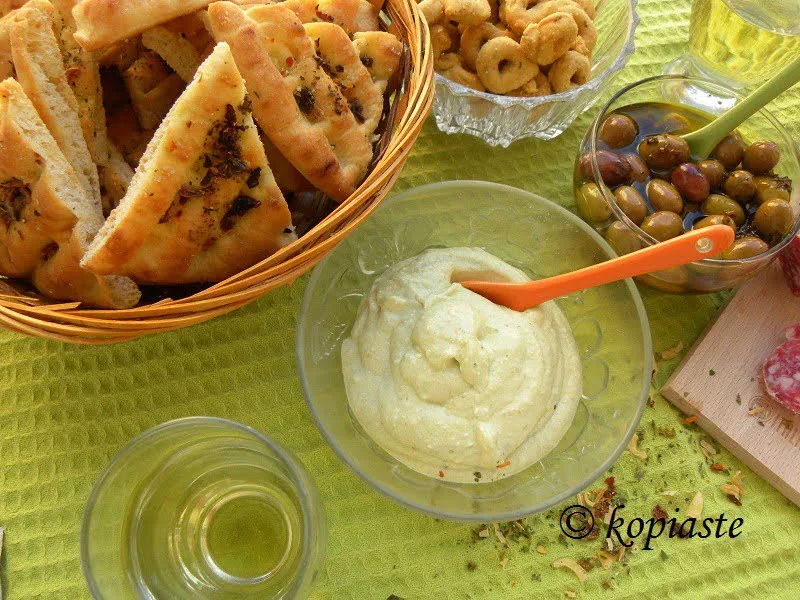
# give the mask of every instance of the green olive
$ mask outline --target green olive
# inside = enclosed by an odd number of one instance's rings
[[[758,176],[754,178],[756,190],[755,195],[755,199],[758,204],[762,204],[766,201],[775,198],[781,199],[786,201],[790,201],[792,181],[787,178],[783,178],[770,176]]]
[[[684,229],[682,219],[678,214],[668,211],[661,211],[650,214],[640,226],[643,231],[659,241],[664,241],[678,236],[684,233]]]
[[[614,221],[607,229],[604,235],[606,240],[612,247],[618,255],[622,255],[631,253],[641,249],[642,244],[638,236],[621,221]]]
[[[780,159],[780,147],[774,142],[766,140],[756,142],[745,148],[742,164],[743,169],[749,171],[755,175],[762,175],[771,171],[778,163]]]
[[[753,175],[750,172],[742,170],[735,170],[724,180],[723,189],[726,195],[739,203],[744,204],[750,201],[755,194],[756,188]]]
[[[648,214],[648,208],[644,199],[638,191],[630,186],[619,186],[614,192],[617,204],[629,219],[639,226]]]
[[[699,162],[697,166],[706,177],[709,182],[711,189],[720,189],[727,173],[725,167],[720,161],[712,159],[708,159]]]
[[[744,224],[746,216],[742,207],[739,203],[724,195],[720,194],[711,194],[701,205],[701,211],[707,215],[726,215],[733,219],[736,225],[740,226]]]
[[[659,211],[668,211],[680,214],[683,209],[683,200],[680,193],[674,185],[662,179],[652,179],[647,186],[647,196],[654,210]]]
[[[735,131],[726,136],[715,148],[712,152],[711,158],[715,159],[721,162],[729,172],[734,170],[742,160],[745,149],[745,145],[740,133]]]
[[[794,222],[794,215],[790,204],[784,200],[775,198],[765,201],[756,211],[753,220],[753,225],[760,234],[768,239],[781,238],[789,233]]]
[[[729,248],[721,254],[719,258],[731,260],[739,260],[749,258],[766,252],[769,248],[768,244],[756,236],[747,236],[735,240]]]
[[[693,229],[699,229],[715,225],[726,225],[735,230],[737,229],[735,222],[728,215],[712,215],[705,217],[698,221],[693,225]]]
[[[611,210],[609,205],[606,201],[599,187],[594,182],[589,182],[582,185],[575,193],[578,211],[583,217],[591,222],[600,223],[607,221],[611,216]]]
[[[631,144],[635,139],[638,133],[638,127],[635,121],[630,116],[622,114],[613,114],[606,118],[601,127],[599,134],[600,139],[614,149],[622,148]]]
[[[654,169],[665,170],[672,168],[690,159],[690,151],[688,143],[682,138],[668,134],[648,136],[641,141],[638,147],[638,152],[648,166]]]

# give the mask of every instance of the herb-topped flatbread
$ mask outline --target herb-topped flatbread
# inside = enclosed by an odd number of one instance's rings
[[[198,69],[195,77],[161,123],[143,156],[125,195],[95,239],[84,260],[85,266],[99,273],[122,273],[140,282],[157,283],[184,283],[222,280],[267,257],[293,238],[289,209],[274,180],[252,119],[251,106],[244,83],[227,44],[220,43]]]
[[[313,43],[296,14],[281,4],[254,7],[245,12],[232,2],[216,2],[209,7],[210,24],[216,39],[230,44],[233,56],[246,81],[253,105],[254,116],[264,133],[277,148],[311,183],[337,201],[345,200],[363,179],[372,156],[371,140],[365,135],[338,86],[322,68]]]
[[[139,290],[130,279],[117,276],[101,277],[81,267],[80,260],[103,220],[100,208],[87,194],[76,173],[60,150],[18,82],[8,79],[0,83],[0,274],[17,278],[30,278],[39,291],[52,298],[77,301],[104,308],[127,308],[136,304],[140,296]]]

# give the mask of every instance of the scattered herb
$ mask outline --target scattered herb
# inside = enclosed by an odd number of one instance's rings
[[[712,369],[708,371],[710,376],[714,376],[716,373],[716,371]]]
[[[294,91],[294,97],[300,111],[307,115],[311,113],[314,108],[314,102],[315,100],[313,91],[308,86],[302,86]]]
[[[242,216],[252,209],[260,206],[261,202],[248,196],[241,195],[234,199],[220,222],[220,227],[222,231],[228,231],[233,227],[235,219]]]

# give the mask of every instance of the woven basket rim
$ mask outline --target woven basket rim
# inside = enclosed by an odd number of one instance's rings
[[[352,195],[343,201],[301,238],[262,261],[224,280],[185,297],[161,300],[127,309],[109,309],[85,308],[76,302],[54,301],[50,303],[33,298],[0,293],[0,325],[19,333],[72,343],[98,344],[123,341],[148,334],[172,330],[199,323],[239,308],[278,287],[289,284],[312,268],[378,207],[399,176],[406,159],[424,124],[433,103],[434,77],[428,27],[414,0],[387,0],[383,10],[391,22],[390,30],[403,40],[405,50],[406,90],[395,102],[399,105],[393,130],[384,133],[390,137],[374,167]]]

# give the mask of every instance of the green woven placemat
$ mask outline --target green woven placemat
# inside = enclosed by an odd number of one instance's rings
[[[80,516],[93,482],[114,453],[133,436],[154,424],[189,415],[215,415],[237,420],[262,430],[296,452],[312,473],[324,499],[330,528],[326,567],[313,596],[320,599],[453,598],[559,598],[568,590],[580,598],[797,598],[800,594],[800,511],[723,450],[712,459],[742,473],[745,491],[742,507],[735,506],[719,488],[730,475],[710,471],[699,440],[714,442],[693,426],[681,425],[682,416],[655,392],[641,424],[646,461],[625,452],[611,472],[628,507],[625,513],[647,518],[655,505],[683,508],[697,490],[705,496],[705,513],[744,517],[743,533],[736,540],[657,540],[654,551],[629,552],[625,564],[591,570],[583,585],[569,571],[553,569],[552,562],[559,557],[584,558],[598,553],[600,542],[560,540],[557,519],[540,516],[524,520],[533,538],[501,544],[493,533],[473,543],[473,527],[431,520],[400,508],[370,489],[342,466],[314,428],[306,411],[297,379],[294,355],[294,328],[305,281],[301,280],[234,313],[205,324],[110,347],[79,347],[0,333],[0,527],[6,528],[0,580],[6,599],[87,598],[79,561]],[[554,142],[524,141],[507,150],[490,148],[473,137],[441,135],[429,121],[397,186],[399,190],[439,180],[476,177],[532,190],[572,209],[571,168],[578,142],[597,109],[593,109]],[[643,0],[635,56],[616,82],[620,85],[661,71],[664,63],[684,51],[690,1]],[[674,297],[643,290],[657,351],[673,348],[678,341],[688,348],[724,300],[720,296]],[[800,130],[800,92],[777,100],[773,109],[796,135]],[[662,362],[653,389],[661,385],[678,358]],[[661,495],[664,489],[677,492],[672,498]]]

